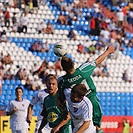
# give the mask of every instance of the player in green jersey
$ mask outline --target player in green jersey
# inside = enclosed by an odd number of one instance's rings
[[[66,70],[66,75],[63,76],[59,78],[58,85],[58,94],[57,103],[59,107],[64,109],[65,101],[64,89],[67,88],[71,88],[77,84],[83,84],[87,87],[88,91],[87,95],[86,95],[90,100],[92,102],[93,108],[93,122],[96,127],[98,133],[102,133],[103,132],[100,127],[101,123],[102,116],[102,112],[100,107],[100,103],[98,98],[96,95],[96,86],[95,86],[93,81],[91,77],[92,74],[94,70],[97,66],[98,65],[103,62],[108,55],[114,53],[114,48],[113,46],[109,46],[105,51],[104,53],[99,56],[96,60],[91,62],[87,62],[83,64],[79,67],[76,70],[74,67],[74,62],[69,58],[65,56],[62,57],[61,62],[62,67],[65,72]]]
[[[47,89],[49,94],[48,96],[44,98],[43,109],[42,113],[41,114],[43,117],[41,124],[39,128],[38,133],[42,133],[42,131],[41,131],[45,125],[49,122],[49,126],[51,129],[51,133],[72,133],[72,130],[70,120],[70,116],[68,113],[67,118],[68,119],[63,119],[60,109],[56,106],[56,100],[55,100],[58,88],[57,86],[58,86],[57,80],[56,77],[52,76],[48,78],[46,82]]]

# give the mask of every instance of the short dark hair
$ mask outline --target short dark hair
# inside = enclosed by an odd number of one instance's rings
[[[18,89],[21,89],[23,93],[23,90],[21,86],[19,86],[15,89],[15,93]]]
[[[86,95],[87,91],[87,89],[85,85],[83,84],[78,84],[76,85],[72,88],[72,89],[71,93],[75,93],[79,96],[77,97],[82,97]]]
[[[65,56],[63,56],[61,60],[61,65],[64,71],[69,72],[67,73],[71,72],[71,71],[74,67],[74,63],[71,58],[69,58]]]
[[[57,80],[56,76],[53,74],[48,74],[46,77],[46,83],[49,79],[53,78]]]

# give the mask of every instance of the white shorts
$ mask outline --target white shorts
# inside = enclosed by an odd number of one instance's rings
[[[87,129],[82,133],[96,133],[96,128],[92,128],[91,129]],[[79,129],[75,128],[73,129],[73,133],[74,133]]]
[[[51,133],[52,128],[50,128],[48,122],[42,130],[42,133]],[[40,126],[41,122],[41,120],[39,120],[38,122],[37,120],[35,132],[33,133],[38,133],[38,130]]]
[[[23,129],[21,130],[12,130],[12,133],[28,133],[28,129]]]

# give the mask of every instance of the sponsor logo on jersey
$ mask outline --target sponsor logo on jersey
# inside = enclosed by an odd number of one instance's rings
[[[26,105],[22,104],[23,107]]]
[[[80,79],[81,78],[83,77],[80,75],[78,75],[70,79],[68,79],[68,82],[71,83],[76,81]]]
[[[58,119],[58,115],[56,113],[52,112],[51,111],[48,115],[47,119],[49,122],[53,122],[57,120]]]

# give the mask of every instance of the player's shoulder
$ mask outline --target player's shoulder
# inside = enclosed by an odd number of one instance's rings
[[[64,80],[64,76],[62,76],[58,78],[58,84],[63,82]]]
[[[44,98],[44,102],[46,102],[48,100],[50,95],[48,95]]]
[[[92,105],[90,100],[89,100],[85,95],[83,99],[84,103],[86,103],[88,105]]]
[[[24,102],[30,103],[31,102],[27,99],[23,99]]]
[[[79,66],[78,69],[81,70],[89,66],[96,66],[96,63],[94,59],[93,61],[87,62],[84,63]]]

